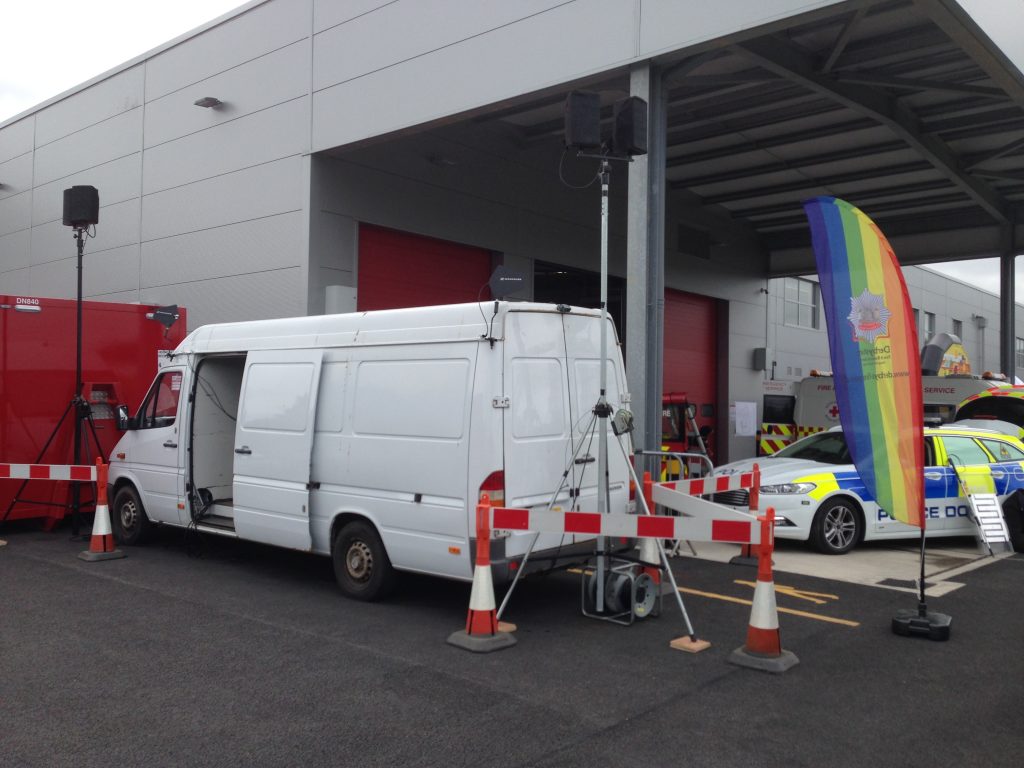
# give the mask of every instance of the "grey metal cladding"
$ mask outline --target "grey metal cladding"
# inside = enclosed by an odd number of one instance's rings
[[[141,106],[143,99],[144,65],[140,64],[116,74],[53,104],[42,110],[36,115],[35,146],[39,148],[59,139]]]
[[[304,40],[266,54],[171,93],[147,102],[145,114],[145,146],[149,148],[220,124],[224,124],[307,94],[309,87],[309,57],[308,42]],[[214,109],[202,109],[194,106],[194,100],[205,96],[213,96],[224,102],[224,106]]]
[[[157,54],[146,63],[146,99],[152,100],[236,67],[241,64],[310,36],[310,0],[273,0],[248,11]]]

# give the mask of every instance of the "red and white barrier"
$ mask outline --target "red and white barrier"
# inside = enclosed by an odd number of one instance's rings
[[[612,537],[674,539],[750,544],[761,542],[761,530],[754,516],[709,502],[672,491],[674,502],[676,495],[687,500],[685,516],[636,515],[586,512],[563,512],[497,507],[492,509],[492,526],[496,529],[564,534],[577,534]],[[654,502],[676,509],[659,497],[660,484],[654,484]]]
[[[97,480],[97,467],[88,465],[51,465],[29,464],[10,464],[0,463],[0,479],[52,480],[57,481],[73,481],[92,482]]]
[[[755,479],[756,472],[725,475],[668,482],[656,484],[656,487],[662,487],[685,495],[699,496],[745,489],[749,490],[757,487]]]

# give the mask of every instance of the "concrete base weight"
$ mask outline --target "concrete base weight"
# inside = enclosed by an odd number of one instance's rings
[[[464,629],[451,634],[446,640],[450,644],[477,653],[488,653],[516,645],[516,639],[512,634],[500,631],[494,635],[469,635]]]
[[[798,657],[790,651],[782,650],[780,656],[766,656],[749,652],[744,646],[733,651],[728,660],[731,663],[741,666],[773,673],[782,673],[799,663]]]
[[[108,552],[94,552],[87,550],[79,553],[78,557],[84,561],[93,562],[107,560],[125,558],[125,553],[118,549]]]

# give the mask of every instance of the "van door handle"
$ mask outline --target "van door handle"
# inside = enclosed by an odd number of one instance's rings
[[[163,443],[163,447],[171,448],[175,448],[179,445],[177,443],[169,440]]]
[[[235,454],[247,455],[251,455],[252,451],[248,446],[242,446],[234,449]]]

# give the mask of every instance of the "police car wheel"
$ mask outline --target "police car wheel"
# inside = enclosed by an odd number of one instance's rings
[[[825,554],[838,555],[847,553],[861,540],[863,533],[863,517],[860,509],[851,499],[837,498],[824,503],[816,514],[812,524],[811,535],[811,542],[818,551]]]
[[[126,485],[118,490],[114,497],[113,507],[110,511],[112,533],[119,544],[130,546],[142,544],[152,537],[155,527],[148,518],[136,490],[131,485]]]
[[[397,575],[391,564],[379,535],[371,524],[363,520],[356,520],[344,525],[337,534],[332,549],[332,558],[336,579],[340,589],[346,596],[363,601],[374,601],[386,597],[393,589],[397,580]]]

